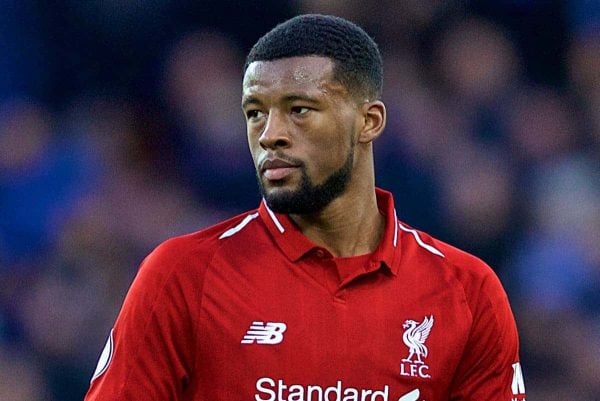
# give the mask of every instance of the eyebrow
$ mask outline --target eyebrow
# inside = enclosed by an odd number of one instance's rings
[[[318,100],[313,96],[309,96],[302,94],[292,93],[283,97],[282,100],[286,102],[303,101],[308,102],[314,104],[318,103]],[[249,105],[254,104],[259,105],[263,103],[257,98],[253,96],[249,96],[244,98],[242,102],[242,108],[246,108]]]
[[[291,94],[284,97],[284,100],[288,102],[299,101],[305,101],[311,103],[318,103],[318,99],[317,101],[314,96],[309,96],[301,94]]]
[[[246,108],[248,105],[253,104],[261,104],[261,103],[257,98],[252,96],[247,96],[249,97],[244,98],[242,102],[242,109]]]

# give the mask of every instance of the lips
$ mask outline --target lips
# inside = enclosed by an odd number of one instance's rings
[[[299,166],[297,165],[278,158],[274,158],[272,159],[265,159],[260,165],[260,170],[266,179],[273,181],[278,180],[284,179],[294,171]]]

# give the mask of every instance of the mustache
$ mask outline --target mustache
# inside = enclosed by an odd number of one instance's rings
[[[259,161],[257,166],[259,171],[263,171],[265,163],[270,162],[276,160],[295,166],[300,167],[304,167],[304,162],[300,159],[289,156],[282,153],[272,153],[267,155]]]

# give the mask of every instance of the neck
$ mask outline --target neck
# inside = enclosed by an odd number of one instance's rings
[[[316,244],[327,249],[336,257],[346,257],[371,253],[377,248],[385,228],[385,218],[379,213],[373,184],[366,187],[368,188],[354,190],[350,188],[319,213],[310,215],[289,215],[305,235]]]

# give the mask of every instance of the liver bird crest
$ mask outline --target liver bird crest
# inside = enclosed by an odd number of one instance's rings
[[[429,317],[425,316],[423,322],[420,323],[410,319],[405,321],[402,328],[406,329],[403,335],[403,341],[408,347],[410,352],[407,358],[401,360],[404,362],[409,362],[419,364],[425,364],[420,356],[427,357],[428,353],[428,349],[425,345],[425,342],[428,337],[434,322],[433,316]],[[416,360],[412,361],[415,356]]]

